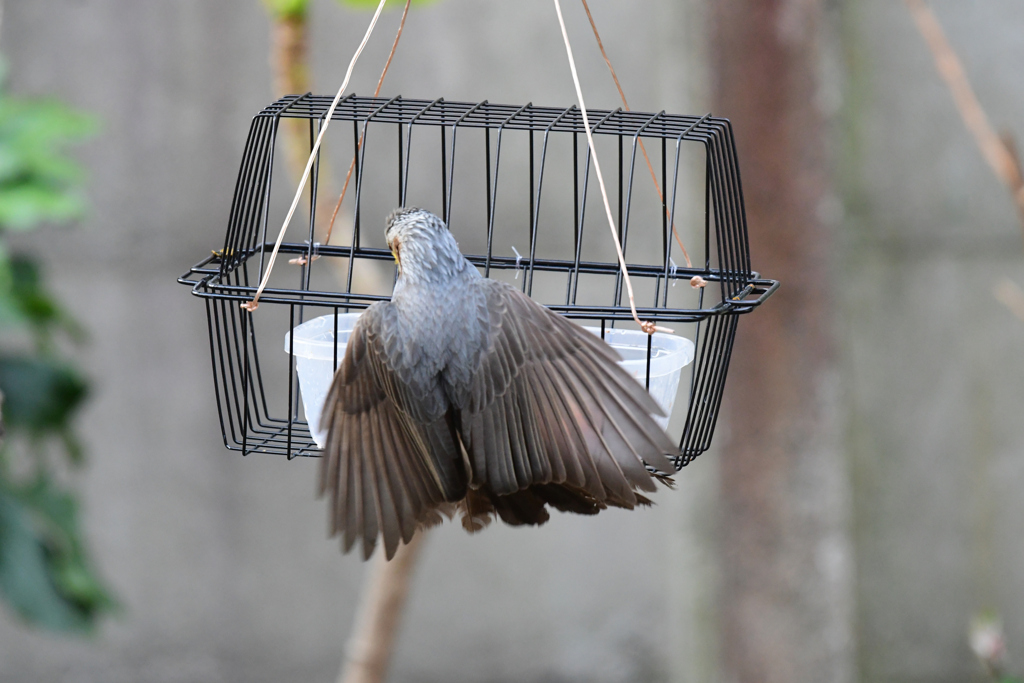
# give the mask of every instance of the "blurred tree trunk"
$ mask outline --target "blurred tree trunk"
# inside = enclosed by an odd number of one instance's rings
[[[311,91],[308,38],[309,34],[309,18],[307,3],[300,3],[288,11],[279,11],[270,6],[271,31],[270,62],[275,98],[295,94],[304,94]],[[311,147],[310,129],[308,120],[282,118],[279,124],[284,137],[285,164],[292,182],[297,185],[308,161]],[[318,174],[317,225],[322,227],[330,218],[334,205],[331,170],[325,154],[321,154]],[[309,203],[303,200],[298,207],[301,212],[306,212]],[[326,228],[319,227],[320,232]]]
[[[272,72],[274,96],[279,97],[291,94],[304,94],[310,90],[308,54],[308,15],[305,10],[299,13],[272,15],[272,30],[270,59]],[[280,125],[284,129],[286,161],[290,175],[298,182],[309,156],[309,130],[307,121],[296,119],[282,119]]]
[[[387,673],[411,584],[412,577],[427,529],[419,529],[408,545],[400,545],[392,560],[386,561],[383,548],[379,548],[366,574],[360,604],[337,683],[384,683],[387,679]]]
[[[830,235],[825,219],[829,186],[823,115],[818,104],[819,51],[824,18],[821,0],[716,0],[712,5],[712,86],[716,113],[731,118],[735,128],[750,231],[752,266],[783,283],[776,296],[741,322],[727,393],[727,426],[721,464],[722,600],[721,651],[724,680],[730,683],[844,683],[853,679],[850,551],[846,526],[848,491],[839,438],[829,275]]]

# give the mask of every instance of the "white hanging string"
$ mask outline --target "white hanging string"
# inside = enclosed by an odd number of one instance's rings
[[[633,291],[624,256],[618,236],[605,184],[599,163],[587,112],[584,102],[579,79],[559,0],[554,0],[556,10],[579,103],[589,147],[602,196],[608,222],[616,249],[619,263],[627,289],[631,311],[634,319],[644,332],[652,334],[656,331],[674,333],[672,329],[656,326],[652,321],[641,321],[636,310]]]
[[[366,45],[383,10],[387,0],[380,0],[378,7],[360,44],[355,52],[349,65],[343,82],[336,95],[327,113],[306,165],[290,208],[285,218],[270,257],[262,280],[252,301],[241,304],[242,308],[252,312],[258,308],[258,300],[268,281],[288,226],[297,207],[325,133],[329,125],[334,112],[342,96],[348,85],[358,59]]]

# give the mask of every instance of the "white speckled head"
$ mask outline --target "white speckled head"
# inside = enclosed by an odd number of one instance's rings
[[[433,239],[440,233],[447,232],[447,228],[441,219],[429,211],[415,207],[402,207],[395,210],[387,217],[385,234],[388,245],[394,250],[395,246],[418,237]]]
[[[463,271],[467,264],[444,222],[430,211],[414,207],[403,207],[391,212],[386,221],[386,241],[399,266],[400,279],[411,280],[436,280],[448,278],[455,274]]]

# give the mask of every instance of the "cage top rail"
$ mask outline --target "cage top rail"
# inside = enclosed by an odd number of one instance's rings
[[[744,314],[753,311],[775,292],[779,285],[778,281],[760,277],[760,273],[752,272],[731,295],[711,307],[677,309],[660,306],[638,306],[637,310],[654,319],[664,322],[696,322],[727,313]],[[200,298],[244,301],[251,298],[256,289],[254,285],[225,281],[216,263],[221,259],[215,254],[206,258],[178,278],[178,283],[192,287],[192,294]],[[389,300],[390,296],[348,292],[331,292],[306,289],[286,289],[267,287],[263,301],[268,303],[362,309],[377,301]],[[627,320],[632,318],[630,308],[622,306],[587,306],[568,304],[548,304],[551,309],[574,317],[590,319]],[[330,249],[334,254],[379,260],[389,260],[392,254],[386,249],[361,248],[352,253],[348,247]],[[716,269],[706,270],[680,268],[669,280],[686,280],[691,273],[701,273],[710,281],[728,280],[728,274]],[[664,279],[659,266],[632,264],[630,269],[636,277]],[[581,262],[579,272],[614,274],[616,263]],[[572,262],[543,258],[535,263],[538,270],[565,272]],[[515,259],[508,257],[492,257],[491,266],[497,269],[516,269]],[[304,244],[284,243],[281,253],[305,253],[307,248]],[[481,268],[485,258],[471,255],[466,259]]]
[[[387,123],[521,130],[544,130],[581,133],[585,132],[581,111],[575,104],[568,108],[495,104],[485,101],[476,103],[394,97],[362,97],[352,94],[341,100],[332,117],[333,121],[367,121]],[[732,129],[728,119],[709,116],[693,116],[637,111],[588,109],[591,120],[598,122],[591,131],[596,135],[639,135],[645,138],[704,140],[717,137]],[[256,116],[310,119],[325,118],[331,103],[331,97],[308,94],[302,95],[288,95],[267,107]]]

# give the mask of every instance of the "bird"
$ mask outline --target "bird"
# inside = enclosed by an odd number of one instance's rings
[[[544,524],[549,518],[548,508],[591,516],[609,507],[630,509],[650,505],[656,480],[670,486],[677,447],[652,417],[665,415],[646,390],[618,365],[619,354],[596,335],[538,303],[513,286],[484,276],[464,257],[444,221],[427,210],[403,206],[386,217],[385,238],[397,264],[397,278],[391,299],[372,304],[357,320],[331,384],[320,419],[327,435],[320,467],[319,496],[328,495],[330,536],[338,535],[345,553],[360,543],[367,560],[381,538],[388,559],[418,531],[461,513],[462,526],[473,533],[497,518],[512,526]]]

